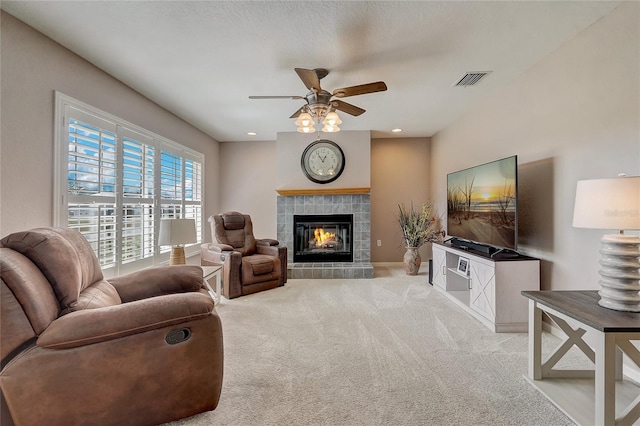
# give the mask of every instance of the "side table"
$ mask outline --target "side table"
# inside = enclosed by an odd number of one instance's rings
[[[597,291],[523,291],[522,295],[529,298],[529,355],[527,380],[576,423],[580,425],[640,425],[640,387],[623,377],[622,353],[640,367],[640,350],[631,342],[640,340],[640,313],[622,312],[605,308],[598,305],[599,296]],[[566,339],[544,362],[542,358],[542,316],[544,312],[566,335]],[[558,362],[574,346],[578,347],[594,365],[594,370],[558,369],[554,368]]]
[[[210,295],[214,301],[215,306],[220,303],[222,299],[222,265],[217,266],[202,266],[204,283]],[[209,283],[211,279],[215,279],[215,292]]]

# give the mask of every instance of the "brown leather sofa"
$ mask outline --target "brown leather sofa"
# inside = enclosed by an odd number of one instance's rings
[[[229,299],[285,285],[287,278],[287,246],[280,246],[278,241],[271,239],[255,239],[253,232],[253,226],[250,216],[234,211],[210,216],[208,220],[211,225],[212,238],[217,242],[201,245],[201,262],[203,266],[223,264],[223,294]]]
[[[2,424],[33,425],[153,425],[186,417],[216,408],[221,392],[223,369],[223,339],[221,322],[203,285],[202,271],[199,266],[175,266],[155,267],[105,281],[98,261],[89,244],[78,231],[60,228],[40,228],[9,235],[0,241],[1,311],[1,356],[0,387],[2,391]]]

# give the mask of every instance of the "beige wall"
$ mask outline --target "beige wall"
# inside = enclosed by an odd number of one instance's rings
[[[345,167],[343,173],[336,181],[325,184],[314,183],[305,176],[300,166],[301,156],[306,147],[317,139],[316,135],[303,134],[296,132],[279,132],[277,143],[277,189],[325,189],[348,188],[370,188],[370,172],[371,144],[369,131],[343,131],[331,134],[321,133],[321,138],[333,141],[341,148],[345,156]]]
[[[585,179],[616,176],[620,171],[633,175],[640,175],[640,21],[640,2],[629,2],[622,5],[546,58],[504,90],[495,94],[452,125],[432,138],[432,191],[441,206],[446,206],[446,173],[513,154],[519,155],[519,169],[521,250],[542,259],[542,288],[555,290],[599,288],[598,279],[599,240],[604,231],[572,228],[572,220],[576,181]]]
[[[430,163],[430,140],[426,138],[395,138],[391,139],[372,139],[371,160],[371,240],[371,262],[401,262],[405,251],[402,236],[396,221],[398,204],[403,204],[408,208],[412,201],[418,209],[423,203],[432,202],[429,190],[429,186],[431,170]],[[420,250],[422,259],[426,261],[430,256],[430,246],[426,245]],[[382,246],[376,246],[379,239]]]
[[[254,234],[260,238],[275,238],[277,233],[277,189],[305,189],[359,187],[370,187],[369,175],[370,141],[370,131],[359,131],[355,132],[341,132],[328,138],[339,144],[345,153],[346,166],[342,176],[337,181],[327,184],[317,184],[310,181],[304,176],[300,166],[300,157],[307,145],[316,139],[296,132],[278,132],[278,141],[234,142],[220,144],[220,170],[221,178],[225,183],[220,189],[220,201],[221,211],[235,210],[251,215],[254,226]],[[211,233],[207,231],[207,241],[210,241]]]
[[[40,226],[53,226],[53,139],[54,89],[202,153],[205,157],[205,211],[218,211],[218,143],[214,140],[74,54],[6,13],[2,11],[1,18],[1,111],[0,184],[0,235]]]
[[[254,226],[254,233],[257,238],[276,238],[276,182],[277,176],[276,141],[254,141],[250,142],[220,143],[220,171],[221,181],[225,183],[220,186],[220,211],[206,211],[207,216],[221,212],[230,211],[238,211],[250,215]],[[210,229],[206,233],[206,241],[212,241]]]

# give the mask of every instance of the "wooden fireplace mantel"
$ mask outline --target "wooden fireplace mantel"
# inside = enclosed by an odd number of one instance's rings
[[[362,194],[366,194],[370,193],[370,187],[364,188],[339,188],[305,189],[280,189],[276,190],[280,196],[285,196],[310,195],[341,195]]]

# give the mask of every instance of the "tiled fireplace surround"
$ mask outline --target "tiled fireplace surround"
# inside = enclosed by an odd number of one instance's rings
[[[306,278],[372,278],[374,270],[370,260],[371,239],[370,234],[370,194],[334,194],[332,195],[278,195],[277,200],[277,240],[288,247],[288,277],[293,279]],[[293,263],[293,216],[300,214],[354,214],[353,237],[353,262],[335,262]]]

